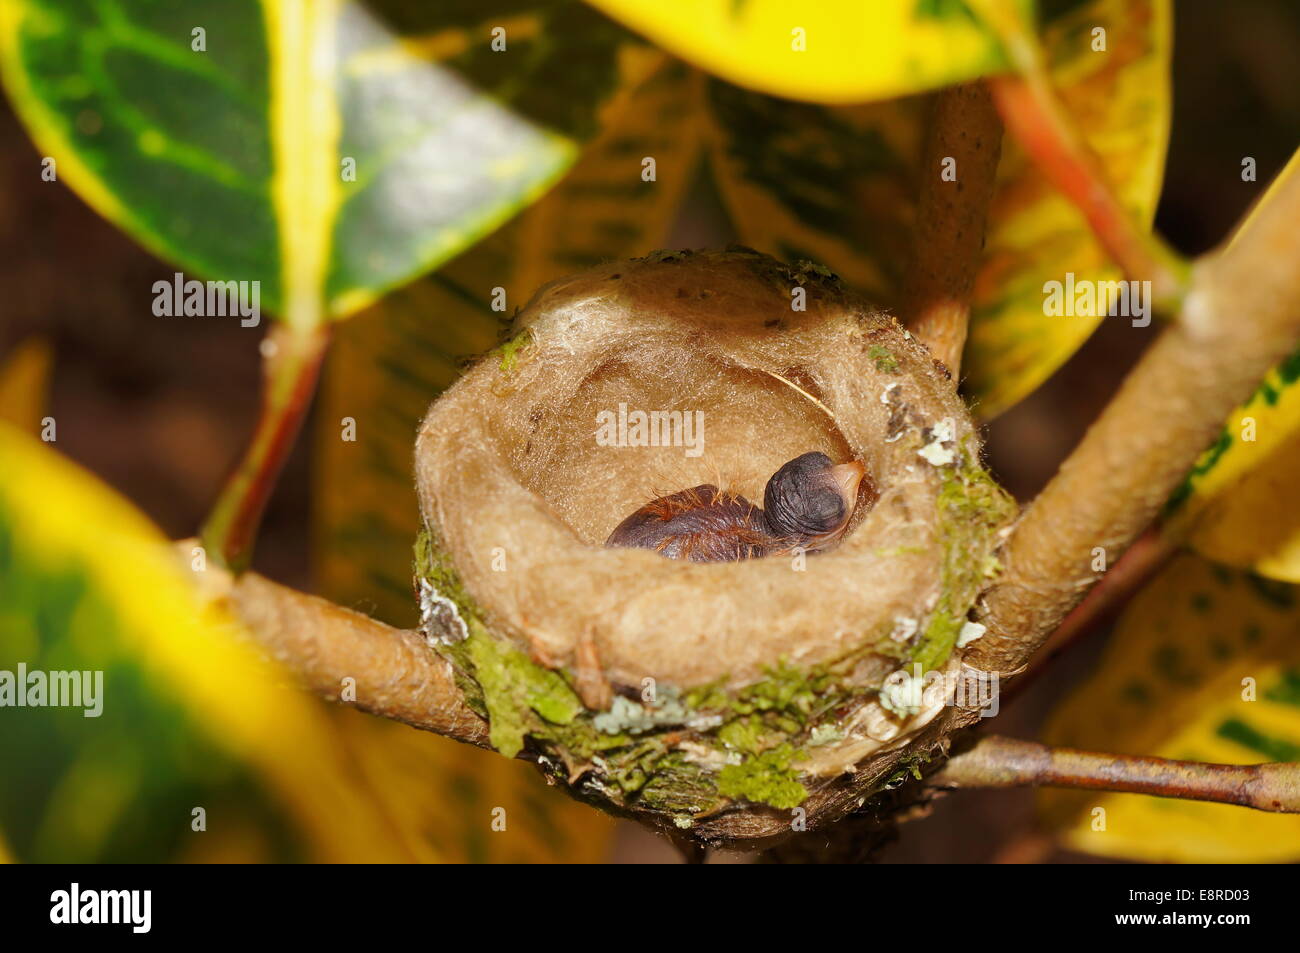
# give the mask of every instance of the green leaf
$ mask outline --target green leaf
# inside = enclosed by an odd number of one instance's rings
[[[7,91],[42,153],[55,159],[57,174],[97,210],[155,253],[196,275],[216,280],[259,280],[261,304],[299,327],[354,312],[387,290],[455,256],[538,196],[574,162],[581,141],[596,131],[599,111],[620,87],[620,70],[638,73],[646,59],[626,33],[588,8],[555,0],[417,3],[411,0],[207,0],[183,4],[110,0],[0,0],[0,48]],[[505,50],[492,50],[494,25],[504,28]]]
[[[726,204],[745,243],[783,258],[808,258],[823,263],[883,306],[895,307],[910,252],[926,110],[924,98],[914,97],[866,106],[831,107],[789,102],[710,81],[705,96],[714,166]],[[1101,319],[1085,317],[1045,316],[1043,283],[1074,273],[1077,279],[1105,280],[1119,278],[1077,209],[1049,184],[1012,141],[1004,140],[982,265],[976,281],[970,334],[964,362],[966,392],[978,413],[987,418],[1005,409],[1041,383],[1087,339]],[[1057,88],[1131,211],[1144,223],[1151,223],[1160,189],[1169,121],[1169,0],[1086,0],[1043,25],[1042,39]],[[1106,29],[1106,51],[1093,51],[1092,28]]]
[[[1005,67],[1001,46],[961,0],[830,0],[796,6],[783,0],[590,0],[594,4],[674,54],[734,84],[774,95],[813,102],[844,103],[890,98],[973,78]],[[1012,0],[1028,11],[1028,0]]]
[[[1294,636],[1300,623],[1300,589],[1215,565],[1192,554],[1180,555],[1130,604],[1116,628],[1092,678],[1075,688],[1048,720],[1043,736],[1049,743],[1091,750],[1220,763],[1245,764],[1300,759],[1300,644]],[[1300,858],[1300,816],[1265,813],[1235,806],[1125,794],[1047,791],[1039,795],[1044,815],[1068,847],[1096,854],[1156,862],[1293,862]]]

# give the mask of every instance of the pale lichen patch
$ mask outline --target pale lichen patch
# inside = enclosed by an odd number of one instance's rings
[[[959,633],[955,644],[957,648],[962,648],[974,642],[984,635],[987,630],[986,626],[980,623],[968,621],[963,624]]]
[[[950,418],[946,418],[925,431],[929,441],[917,451],[919,456],[936,467],[951,465],[956,458],[955,440],[956,428],[954,421]]]
[[[455,603],[450,599],[442,595],[426,580],[421,578],[419,582],[420,622],[420,631],[428,641],[446,645],[452,645],[463,641],[469,637],[469,633]]]

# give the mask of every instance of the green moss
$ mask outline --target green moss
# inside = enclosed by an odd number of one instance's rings
[[[890,350],[882,346],[873,345],[868,348],[868,357],[874,361],[877,370],[887,373],[896,373],[899,368],[898,361]]]
[[[762,718],[754,714],[748,717],[737,718],[723,726],[717,733],[718,740],[728,747],[744,753],[757,754],[770,745],[773,736]]]
[[[452,601],[461,610],[461,614],[481,618],[482,610],[464,588],[458,572],[437,537],[425,526],[418,535],[415,543],[414,564],[415,576],[427,582],[442,596]]]
[[[523,747],[524,737],[530,726],[529,710],[552,724],[569,725],[585,710],[580,700],[561,675],[537,665],[523,652],[502,640],[491,637],[477,620],[471,618],[468,622],[470,636],[466,641],[468,656],[474,667],[474,676],[482,691],[490,723],[490,740],[494,748],[507,757],[514,757]]]
[[[689,690],[685,695],[683,700],[685,705],[692,710],[710,710],[717,711],[729,708],[731,700],[725,689],[726,679],[721,678],[708,684]]]
[[[652,809],[687,817],[713,811],[721,805],[717,775],[690,761],[680,753],[671,753],[656,763],[654,771],[638,794],[639,802]]]
[[[797,751],[788,742],[766,752],[745,759],[741,764],[724,766],[719,776],[718,791],[728,797],[742,799],[783,809],[795,808],[807,798],[808,791],[799,780],[798,772],[791,767]]]
[[[785,714],[801,726],[822,703],[824,694],[835,679],[827,666],[817,666],[809,670],[801,670],[783,661],[775,667],[768,669],[766,679],[740,689],[730,703],[731,710],[743,715],[759,712],[775,712]]]
[[[808,747],[817,747],[836,743],[844,739],[845,734],[837,725],[826,723],[815,727],[810,734],[808,741]]]
[[[530,330],[525,330],[506,342],[499,348],[500,357],[499,368],[503,373],[509,374],[518,366],[522,359],[521,355],[532,343],[532,335]]]
[[[940,599],[926,622],[911,657],[926,671],[942,666],[948,658],[974,601],[999,568],[993,552],[998,542],[998,530],[1011,521],[1015,512],[1015,503],[979,463],[967,447],[963,446],[953,466],[940,468],[944,479],[937,501],[939,512],[938,527],[943,554]]]
[[[889,790],[897,787],[909,780],[923,780],[922,766],[928,763],[932,758],[932,751],[920,754],[906,757],[897,765],[895,769],[881,784],[879,790]]]

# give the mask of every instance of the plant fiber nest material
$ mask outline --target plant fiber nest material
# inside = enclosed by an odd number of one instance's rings
[[[951,670],[960,663],[956,642],[970,608],[997,569],[992,553],[1015,508],[981,468],[974,426],[945,370],[892,318],[851,295],[824,268],[788,265],[744,248],[721,252],[671,252],[600,266],[544,286],[516,318],[510,343],[477,364],[435,403],[419,431],[415,470],[426,531],[417,548],[417,581],[429,643],[455,664],[467,693],[491,721],[493,745],[509,756],[526,748],[581,797],[713,840],[776,834],[812,792],[861,773],[864,758],[900,749],[938,710],[880,702],[884,677],[904,666]],[[842,544],[830,552],[708,564],[671,560],[646,550],[602,548],[602,542],[619,521],[654,497],[709,482],[759,500],[767,477],[789,459],[812,450],[864,463],[870,482]],[[599,425],[637,412],[678,412],[696,424],[689,441],[665,427],[655,446]],[[767,814],[762,821],[719,822],[737,813]],[[878,782],[893,762],[877,757]]]

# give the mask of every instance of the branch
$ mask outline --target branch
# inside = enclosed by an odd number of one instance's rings
[[[1233,804],[1267,812],[1300,813],[1300,764],[1288,763],[1247,765],[1212,764],[1125,755],[1092,753],[993,736],[982,738],[968,751],[953,757],[926,784],[945,789],[1005,788],[1023,786],[1047,786],[1145,794],[1154,796]]]
[[[328,327],[320,326],[304,331],[289,325],[276,325],[265,341],[264,390],[260,415],[249,448],[224,486],[201,532],[204,547],[224,566],[241,573],[249,565],[256,531],[266,505],[307,413],[329,337]]]
[[[951,87],[937,93],[933,100],[924,152],[916,220],[915,243],[904,284],[902,313],[907,326],[957,378],[968,327],[972,291],[980,262],[1001,147],[1002,128],[987,88],[982,82]],[[955,163],[956,180],[945,180],[942,174],[949,158]]]
[[[973,646],[967,663],[990,671],[1011,672],[1022,666],[1097,579],[1090,566],[1094,547],[1104,547],[1109,559],[1117,558],[1147,526],[1221,428],[1230,411],[1247,398],[1270,368],[1293,351],[1300,332],[1300,199],[1300,176],[1288,181],[1250,217],[1230,245],[1197,262],[1180,319],[1147,352],[1077,448],[1022,517],[1000,555],[1006,572],[986,597],[980,617],[990,631]]]
[[[280,585],[250,571],[233,580],[227,573],[219,577],[229,585],[225,596],[230,608],[267,652],[301,679],[310,690],[330,701],[339,702],[345,678],[355,679],[355,700],[352,707],[482,747],[489,747],[487,722],[466,705],[449,663],[430,650],[420,632],[395,629],[361,614]],[[218,569],[208,568],[208,574],[223,572]]]

